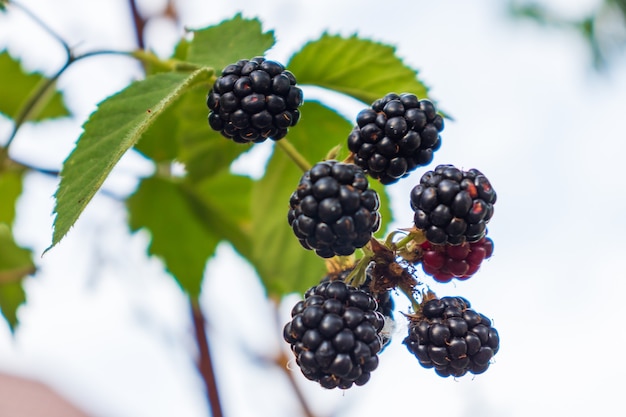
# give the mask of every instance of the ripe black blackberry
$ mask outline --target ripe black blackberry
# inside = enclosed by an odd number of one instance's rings
[[[411,353],[415,355],[421,365],[426,368],[434,368],[437,374],[443,377],[453,376],[458,377],[462,376],[469,372],[473,374],[480,374],[487,370],[493,357],[499,351],[499,336],[497,330],[491,326],[491,321],[485,316],[471,309],[469,301],[461,297],[444,297],[440,299],[430,299],[422,304],[421,312],[416,316],[410,319],[408,335],[403,342]]]
[[[284,326],[283,333],[285,341],[289,343],[296,358],[296,362],[307,379],[319,382],[322,387],[330,389],[338,387],[342,389],[350,388],[353,384],[362,385],[369,380],[371,372],[377,368],[379,361],[377,355],[383,346],[380,332],[384,324],[384,318],[376,309],[377,302],[370,295],[339,280],[323,282],[309,289],[305,294],[305,298],[294,306],[291,313],[292,320]]]
[[[435,106],[428,100],[420,100],[413,94],[405,93],[401,94],[389,93],[372,104],[370,108],[362,110],[357,116],[357,124],[348,137],[348,146],[354,157],[354,163],[361,167],[372,177],[384,184],[391,184],[406,176],[417,167],[429,164],[433,158],[433,154],[441,145],[440,133],[444,127],[443,117],[437,114]]]
[[[286,136],[289,127],[294,126],[301,117],[298,108],[303,102],[302,90],[296,85],[296,77],[279,63],[260,57],[256,57],[249,60],[244,59],[225,67],[215,82],[207,97],[207,105],[210,110],[208,120],[210,127],[230,139],[238,143],[262,142],[269,138],[278,140]]]
[[[414,221],[416,228],[423,230],[428,241],[434,244],[441,245],[446,244],[459,245],[465,242],[476,242],[486,235],[486,226],[493,214],[493,205],[496,201],[496,193],[489,181],[477,168],[463,171],[449,164],[436,166],[435,170],[426,172],[421,178],[419,184],[412,189],[410,196],[411,207],[414,211]]]
[[[382,314],[385,321],[385,325],[381,331],[382,345],[381,352],[391,341],[392,332],[395,327],[393,313],[395,306],[390,290],[378,291],[374,288],[372,275],[369,268],[366,273],[365,281],[360,285],[357,288],[365,292],[374,298],[377,304],[376,311]],[[354,268],[350,268],[336,273],[330,273],[323,278],[320,282],[323,282],[339,280],[344,283]]]
[[[373,233],[379,229],[381,219],[378,209],[380,204],[378,194],[369,187],[368,181],[362,169],[353,164],[348,164],[331,160],[318,163],[303,175],[296,190],[291,194],[288,221],[298,239],[304,248],[314,250],[320,257],[329,258],[336,255],[345,256],[352,254],[356,248],[362,248],[371,238]]]

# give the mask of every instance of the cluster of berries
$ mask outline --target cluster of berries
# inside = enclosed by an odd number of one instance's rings
[[[347,146],[351,153],[346,161],[326,160],[317,163],[305,171],[290,198],[287,220],[301,246],[325,259],[339,257],[353,260],[344,269],[330,273],[308,290],[291,311],[291,319],[283,328],[283,338],[289,345],[304,376],[326,388],[348,388],[366,383],[379,363],[378,356],[391,339],[394,305],[391,293],[397,287],[411,299],[414,311],[403,315],[409,320],[408,333],[403,342],[424,368],[434,368],[438,375],[457,377],[485,372],[499,348],[499,335],[488,318],[472,309],[469,301],[462,297],[438,297],[430,290],[417,290],[420,283],[415,276],[415,266],[421,264],[424,273],[440,283],[467,279],[477,272],[483,260],[491,258],[494,243],[487,235],[487,225],[493,215],[496,193],[486,176],[476,169],[464,171],[452,165],[440,165],[424,174],[410,193],[410,205],[414,212],[413,224],[406,238],[394,241],[391,235],[383,242],[373,238],[381,223],[379,195],[370,186],[367,176],[386,185],[408,176],[413,171],[432,162],[434,153],[440,146],[444,121],[432,102],[408,93],[389,93],[358,113],[355,125],[347,138]],[[279,63],[258,57],[226,66],[208,94],[209,126],[226,137],[240,143],[261,142],[267,139],[280,140],[299,119],[303,96],[294,76]],[[364,255],[356,262],[350,256],[359,248]]]

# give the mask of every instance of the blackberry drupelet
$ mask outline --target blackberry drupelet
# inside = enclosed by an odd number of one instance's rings
[[[279,63],[259,56],[249,60],[245,59],[225,67],[215,82],[207,97],[207,105],[210,110],[208,120],[210,127],[230,139],[238,143],[258,143],[270,138],[277,141],[287,135],[288,129],[296,124],[300,117],[298,108],[303,102],[302,90],[296,86],[296,77]]]
[[[356,249],[365,246],[380,225],[381,218],[378,210],[380,204],[378,194],[370,188],[368,181],[362,169],[353,164],[348,164],[331,160],[318,163],[303,175],[296,190],[290,196],[290,208],[288,212],[288,221],[300,243],[304,248],[315,251],[320,257],[329,258],[336,255],[345,256],[352,254]]]
[[[478,241],[470,243],[466,242],[460,245],[434,245],[427,241],[421,245],[422,253],[422,257],[421,261],[424,272],[432,277],[437,281],[442,283],[451,281],[454,278],[461,280],[467,279],[474,275],[478,270],[483,260],[490,258],[493,252],[493,240],[488,237],[484,237]]]
[[[410,196],[411,206],[414,211],[414,221],[416,228],[421,229],[430,243],[438,245],[459,245],[465,242],[476,242],[486,235],[486,226],[493,214],[493,206],[496,201],[496,193],[489,181],[477,168],[463,171],[449,164],[436,166],[435,170],[426,172],[421,178],[419,184],[412,189]]]
[[[428,100],[420,100],[413,94],[405,93],[401,94],[389,93],[372,104],[370,108],[362,110],[357,116],[357,124],[348,137],[348,146],[354,157],[354,163],[361,167],[372,177],[384,184],[391,184],[406,176],[417,167],[427,165],[433,160],[433,154],[441,145],[440,133],[444,127],[443,117],[438,114],[434,105]]]
[[[347,389],[354,385],[364,385],[370,378],[370,373],[377,368],[379,361],[378,354],[382,347],[380,332],[384,324],[384,317],[376,311],[376,301],[366,292],[350,286],[339,280],[323,282],[307,291],[304,300],[298,302],[293,308],[291,314],[292,320],[284,326],[283,332],[284,340],[290,344],[298,365],[306,378],[319,382],[322,387],[330,389],[335,388]]]
[[[422,304],[421,312],[410,319],[408,335],[403,342],[411,353],[415,355],[421,365],[426,368],[434,368],[437,374],[443,377],[453,376],[458,377],[462,376],[469,372],[473,374],[480,374],[487,370],[494,355],[499,351],[499,335],[487,317],[471,309],[469,301],[461,297],[444,297],[440,299],[431,299]]]

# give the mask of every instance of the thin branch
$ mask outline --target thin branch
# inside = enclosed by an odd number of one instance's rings
[[[145,49],[144,30],[146,25],[146,21],[139,12],[137,7],[136,0],[129,0],[129,6],[131,10],[133,22],[134,22],[135,35],[137,43],[139,49]]]
[[[288,356],[281,350],[275,361],[277,366],[284,372],[302,408],[303,412],[306,417],[316,417],[315,415],[309,406],[307,401],[295,378],[294,373],[290,370],[288,365],[290,360]],[[274,308],[276,322],[280,329],[279,304],[279,300],[272,297],[271,301]]]
[[[213,363],[210,349],[205,328],[205,319],[198,300],[190,297],[189,299],[195,332],[195,336],[199,351],[198,369],[205,383],[206,390],[212,417],[223,417],[223,413],[221,405]]]
[[[66,53],[68,62],[70,59],[71,53],[71,49],[67,42],[57,33],[41,19],[26,7],[20,3],[12,0],[9,4],[18,8],[36,23],[43,29],[52,37],[60,43],[63,47]]]
[[[288,367],[289,357],[282,352],[281,352],[276,359],[276,365],[283,370],[289,381],[297,398],[301,405],[303,412],[306,417],[316,417],[310,409],[302,391],[299,387],[295,378],[292,371]]]

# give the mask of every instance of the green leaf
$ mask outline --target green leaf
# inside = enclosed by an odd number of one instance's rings
[[[20,170],[8,170],[0,172],[0,223],[12,224],[15,217],[16,208],[15,207],[16,202],[22,191],[22,182],[23,170],[19,169]]]
[[[293,55],[287,66],[289,70],[295,74],[299,84],[311,84],[342,92],[368,104],[390,92],[402,93],[407,92],[415,94],[420,98],[427,98],[427,88],[417,77],[417,71],[407,66],[397,55],[394,47],[369,40],[359,38],[355,35],[348,38],[327,34],[323,34],[320,39],[307,43],[301,50]]]
[[[82,212],[124,153],[139,140],[148,127],[172,104],[195,83],[206,80],[211,74],[210,70],[203,68],[190,73],[160,73],[134,83],[122,91],[106,99],[99,104],[97,111],[92,114],[84,126],[84,132],[79,139],[76,147],[64,163],[59,187],[55,195],[56,199],[54,230],[51,248],[63,238],[76,221]]]
[[[26,295],[21,281],[17,281],[4,284],[0,284],[0,311],[9,325],[11,332],[14,333],[19,323],[18,322],[17,311],[20,306],[26,302]]]
[[[38,72],[27,73],[22,67],[19,61],[10,56],[7,50],[0,52],[0,73],[3,79],[2,91],[2,95],[0,99],[0,112],[15,120],[25,116],[23,112],[27,103],[37,89],[51,81]],[[32,108],[28,114],[26,120],[30,120],[39,121],[47,119],[67,116],[71,115],[64,104],[63,97],[59,91],[53,90],[51,85],[48,95],[44,94],[40,100],[41,106]]]
[[[214,175],[230,165],[240,154],[250,149],[249,145],[237,144],[227,139],[211,129],[207,121],[208,109],[206,105],[206,96],[209,86],[204,89],[198,88],[188,92],[178,101],[164,112],[162,116],[150,127],[136,147],[142,153],[158,162],[168,160],[176,160],[185,164],[189,180],[196,181]]]
[[[231,174],[227,168],[218,174],[204,180],[189,187],[191,193],[201,208],[203,223],[205,228],[215,234],[222,240],[228,240],[241,255],[247,258],[251,256],[253,242],[251,238],[252,234],[251,213],[253,205],[251,193],[253,182],[249,177]]]
[[[272,31],[263,32],[261,22],[257,19],[243,19],[240,13],[231,19],[223,21],[217,25],[193,31],[194,35],[189,47],[187,61],[193,63],[214,68],[217,72],[221,71],[224,67],[241,59],[249,59],[253,57],[262,55],[275,44],[275,39]]]
[[[143,179],[137,191],[126,201],[129,212],[129,224],[132,230],[147,229],[152,235],[148,253],[162,258],[168,271],[172,274],[182,288],[193,297],[200,293],[201,285],[207,261],[213,255],[220,238],[205,226],[205,223],[212,220],[205,217],[194,196],[184,189],[183,183],[156,177]]]
[[[303,173],[280,149],[275,149],[263,178],[255,183],[252,196],[253,205],[252,226],[254,243],[250,260],[257,270],[270,296],[279,296],[294,292],[302,292],[319,281],[325,274],[325,262],[313,252],[302,248],[287,222],[288,202],[291,194],[295,189]],[[333,111],[315,102],[305,102],[301,109],[303,116],[297,126],[290,130],[288,141],[312,164],[324,159],[328,152],[339,144],[344,145],[351,128],[351,124]]]
[[[24,277],[35,272],[36,269],[32,260],[32,251],[21,247],[15,242],[8,224],[0,223],[0,310],[10,326],[11,331],[14,331],[18,322],[16,313],[19,306],[25,302],[25,294],[21,284]]]

